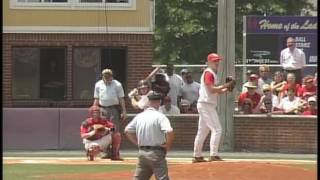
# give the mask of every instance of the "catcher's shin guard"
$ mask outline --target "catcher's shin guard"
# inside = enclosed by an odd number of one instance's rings
[[[87,150],[86,154],[89,161],[93,161],[95,156],[101,152],[99,151],[101,151],[99,146],[92,146]]]
[[[103,153],[105,154],[100,158],[103,159],[110,159],[112,156],[112,145],[111,144],[105,149],[104,149]]]
[[[118,132],[117,132],[113,134],[112,139],[112,155],[111,159],[114,160],[121,160],[120,155],[120,150],[121,138],[121,134]]]

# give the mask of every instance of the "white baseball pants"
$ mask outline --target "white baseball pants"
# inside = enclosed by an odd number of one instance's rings
[[[217,156],[220,143],[220,141],[222,133],[222,129],[216,109],[212,104],[204,103],[197,103],[197,107],[199,114],[198,129],[194,144],[194,152],[193,157],[202,157],[202,150],[204,142],[209,132],[210,130],[211,132],[210,145],[210,156]]]

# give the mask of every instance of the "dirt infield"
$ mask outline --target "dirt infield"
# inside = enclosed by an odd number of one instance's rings
[[[171,179],[176,180],[196,180],[203,179],[226,180],[282,180],[286,179],[295,180],[316,180],[316,172],[298,167],[294,167],[286,165],[265,163],[243,162],[213,162],[209,163],[170,165],[169,168],[169,174]],[[88,177],[87,179],[121,180],[132,179],[133,172],[115,172],[113,173],[106,173],[84,174],[74,175],[68,174],[56,176],[46,176],[46,178],[69,179],[86,179],[83,177]]]
[[[192,164],[188,161],[175,161],[169,160],[169,174],[171,179],[176,180],[196,180],[203,179],[226,180],[285,180],[283,179],[292,180],[316,180],[316,169],[303,168],[302,166],[294,166],[287,164],[284,162],[272,162],[272,163],[264,161],[260,162],[244,161],[234,161],[212,162]],[[61,180],[68,179],[76,179],[87,180],[91,179],[116,180],[125,180],[132,179],[133,171],[118,171],[120,172],[104,173],[89,173],[49,175],[38,177],[40,179],[57,179]],[[41,159],[17,160],[13,159],[3,161],[8,164],[13,163],[45,163],[45,162],[53,164],[81,164],[85,165],[110,163],[115,164],[135,164],[136,160],[134,159],[127,159],[123,162],[112,162],[108,160],[99,160],[91,162],[87,161],[84,159],[78,159],[62,158],[60,159]]]

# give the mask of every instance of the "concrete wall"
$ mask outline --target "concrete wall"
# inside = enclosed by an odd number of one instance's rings
[[[4,126],[3,133],[3,150],[36,150],[57,149],[74,150],[83,149],[82,141],[80,137],[80,124],[87,116],[87,108],[3,108],[3,122]],[[197,129],[198,115],[194,114],[193,115],[173,116],[169,117],[170,120],[175,131],[175,142],[173,148],[176,149],[193,150],[193,143]],[[121,147],[125,149],[134,149],[136,148],[124,135]],[[129,119],[121,126],[121,131],[122,133],[125,126],[132,118],[135,114],[129,114]],[[204,148],[205,150],[209,150],[209,140],[206,140]]]
[[[81,141],[79,130],[81,122],[87,117],[87,108],[3,108],[3,150],[45,150],[49,149],[68,150],[78,150],[83,149],[82,140]],[[234,126],[232,131],[234,139],[231,140],[234,148],[233,151],[254,152],[271,152],[294,153],[317,153],[317,118],[314,116],[310,117],[294,116],[279,116],[268,117],[265,115],[234,115]],[[186,115],[169,116],[175,135],[173,149],[178,150],[193,150],[193,144],[197,129],[198,119],[198,114]],[[120,148],[125,149],[135,149],[137,148],[124,137]],[[209,135],[205,142],[204,148],[205,152],[209,150]],[[132,118],[135,114],[129,114],[129,118],[122,126],[121,132],[123,132],[123,128]]]

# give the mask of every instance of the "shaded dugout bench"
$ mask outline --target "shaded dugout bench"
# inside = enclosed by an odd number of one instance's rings
[[[49,149],[66,150],[78,150],[83,149],[83,147],[79,132],[80,124],[87,116],[88,112],[86,108],[3,108],[3,150],[45,150]],[[271,117],[264,115],[234,115],[233,128],[233,151],[252,152],[272,152],[295,153],[316,153],[317,141],[317,117],[289,116],[276,115]],[[198,115],[197,114],[168,116],[175,131],[175,137],[173,149],[178,150],[193,150],[193,144],[197,129]],[[124,136],[121,149],[137,149]],[[204,144],[204,150],[209,150],[209,137]],[[134,114],[130,114],[127,122],[131,120]],[[123,128],[126,124],[127,123],[123,123]]]

